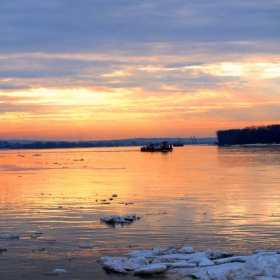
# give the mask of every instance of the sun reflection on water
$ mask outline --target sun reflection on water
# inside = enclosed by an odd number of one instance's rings
[[[239,252],[250,252],[255,249],[264,249],[279,245],[277,234],[280,224],[279,200],[280,196],[279,185],[280,149],[270,147],[262,148],[222,148],[206,146],[185,146],[167,154],[147,153],[140,153],[138,148],[118,148],[22,151],[1,151],[0,176],[1,183],[0,196],[0,235],[7,232],[18,232],[21,236],[19,240],[1,241],[0,246],[8,246],[10,256],[22,267],[24,257],[33,263],[31,267],[39,266],[41,270],[47,269],[38,260],[44,261],[47,268],[59,260],[64,264],[79,268],[78,262],[73,259],[79,259],[84,269],[89,262],[105,254],[123,253],[135,248],[144,248],[172,243],[179,244],[184,239],[197,250],[210,248],[228,249]],[[122,215],[136,213],[141,219],[127,225],[109,225],[100,221],[101,217],[113,214]],[[94,250],[79,250],[79,244],[94,243]],[[86,272],[91,273],[100,269],[97,264]],[[35,238],[29,237],[37,232],[42,234]],[[7,270],[13,266],[6,260]]]

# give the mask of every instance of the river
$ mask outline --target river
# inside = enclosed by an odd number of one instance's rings
[[[195,251],[204,250],[208,248],[226,250],[244,254],[251,253],[257,249],[269,250],[279,248],[280,214],[280,146],[246,147],[225,147],[194,145],[175,147],[172,153],[140,153],[140,147],[130,147],[46,150],[0,150],[0,236],[6,233],[14,232],[19,233],[20,239],[0,239],[0,246],[8,251],[0,253],[0,279],[48,279],[47,273],[57,268],[63,268],[71,273],[58,276],[64,279],[123,279],[119,275],[105,272],[98,261],[102,255],[119,256],[129,251],[173,244],[177,246],[184,245],[194,246]],[[101,222],[100,218],[114,214],[136,214],[140,219],[130,224],[111,226]],[[78,248],[82,244],[93,244],[93,248],[89,249]],[[130,275],[125,279],[138,278]]]

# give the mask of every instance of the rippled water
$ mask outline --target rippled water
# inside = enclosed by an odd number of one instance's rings
[[[50,276],[42,275],[59,267],[70,271],[70,275],[60,275],[59,278],[70,279],[123,279],[119,275],[106,273],[96,261],[103,255],[119,255],[132,250],[172,244],[179,246],[185,241],[185,245],[193,246],[196,251],[210,248],[230,250],[240,253],[250,253],[256,249],[270,249],[279,248],[280,216],[280,147],[235,147],[221,148],[214,146],[186,146],[176,147],[172,153],[141,153],[138,147],[120,148],[45,150],[0,150],[0,235],[9,232],[20,232],[20,238],[12,240],[0,239],[0,247],[7,248],[7,252],[0,253],[0,279],[46,279]],[[100,218],[112,214],[128,214],[135,213],[142,218],[129,225],[112,227],[100,222]],[[94,249],[80,249],[79,244],[94,243]],[[35,233],[41,233],[37,239],[29,237]],[[112,194],[117,194],[117,197],[110,201]],[[111,204],[102,204],[104,199]]]

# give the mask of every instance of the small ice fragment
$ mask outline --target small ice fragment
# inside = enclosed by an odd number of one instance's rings
[[[166,251],[166,248],[162,247],[154,247],[152,251],[153,255],[157,255],[161,254]]]
[[[57,268],[53,270],[53,273],[57,274],[68,273],[70,273],[66,270],[61,268]]]
[[[146,266],[150,263],[149,262],[146,258],[142,257],[129,258],[125,257],[115,257],[117,258],[105,256],[107,257],[101,257],[101,262],[104,268],[114,271],[123,273],[127,273],[130,271],[132,271],[141,267]]]
[[[202,262],[204,258],[195,258],[187,261],[189,262],[187,263],[193,263],[197,265],[198,265]]]
[[[136,214],[127,215],[129,214],[123,216],[124,220],[130,221],[134,221],[136,218]]]
[[[205,257],[211,260],[220,258],[233,256],[233,253],[230,251],[228,251],[216,250],[209,249],[205,251]]]
[[[117,194],[113,194],[112,197],[117,197]]]
[[[214,262],[213,262],[207,258],[203,258],[201,262],[199,264],[200,267],[212,266],[215,265]]]
[[[3,239],[18,239],[19,238],[19,234],[17,233],[8,233],[1,235],[0,238]]]
[[[189,270],[188,276],[191,276],[192,278],[199,279],[211,279],[215,280],[230,279],[242,280],[247,279],[256,279],[254,278],[247,278],[244,270],[243,269],[243,264],[237,263],[232,263],[230,264],[224,264],[217,266],[199,267],[195,268],[190,271]],[[240,271],[240,277],[236,277],[235,273]]]
[[[213,262],[217,265],[233,262],[241,262],[245,263],[247,260],[248,262],[249,256],[234,256],[232,257],[225,258],[213,260]]]
[[[168,263],[163,263],[166,265],[172,268],[191,268],[196,267],[196,264],[195,263],[191,263],[183,261],[179,262],[177,262],[166,264]]]
[[[159,273],[165,271],[167,268],[167,266],[162,264],[152,264],[150,265],[144,266],[140,268],[135,270],[134,273],[137,274],[144,274],[149,275]]]
[[[184,247],[180,249],[180,252],[187,254],[190,254],[194,252],[194,251],[193,247],[189,246],[184,246]]]
[[[80,247],[78,248],[93,248],[93,244],[82,244],[78,246]]]

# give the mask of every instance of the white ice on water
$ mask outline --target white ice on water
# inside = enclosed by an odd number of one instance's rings
[[[135,270],[134,271],[135,274],[147,274],[147,275],[159,273],[165,271],[167,268],[167,266],[163,264],[150,264],[152,265],[147,265],[139,268]]]
[[[88,244],[83,244],[79,245],[79,248],[85,249],[89,249],[93,248],[94,245],[90,243]]]
[[[250,255],[242,256],[233,256],[232,252],[226,251],[208,249],[208,250],[200,252],[194,252],[192,247],[187,246],[179,249],[174,246],[169,248],[155,247],[151,250],[137,250],[127,253],[125,257],[111,257],[107,256],[101,258],[101,264],[107,269],[123,273],[146,274],[164,273],[168,275],[176,276],[178,280],[185,277],[192,277],[196,279],[211,280],[221,280],[225,279],[244,280],[265,280],[280,279],[280,251],[278,250],[268,252],[264,251],[259,251]]]
[[[129,271],[133,271],[141,267],[142,267],[146,266],[150,264],[148,260],[145,257],[141,256],[133,258],[125,257],[110,257],[106,256],[101,258],[102,265],[107,269],[118,272],[124,273],[128,273]]]
[[[61,268],[58,268],[54,269],[52,273],[55,274],[57,274],[70,273],[66,270]]]
[[[128,214],[126,215],[121,216],[119,215],[112,215],[99,219],[102,221],[108,223],[130,223],[136,220],[137,219],[136,214]]]
[[[19,237],[19,233],[4,233],[6,234],[2,234],[0,237],[2,239],[18,239]]]

